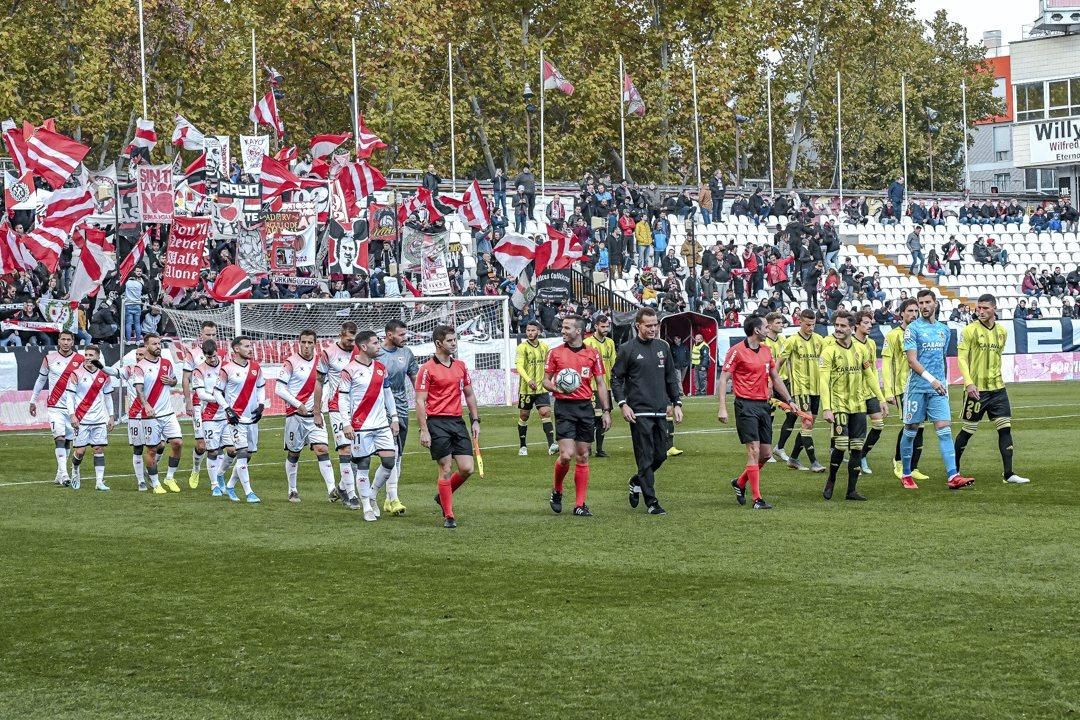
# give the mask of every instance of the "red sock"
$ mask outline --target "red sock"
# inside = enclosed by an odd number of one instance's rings
[[[554,468],[554,491],[562,494],[564,486],[564,479],[568,472],[570,465],[569,463],[563,464],[559,461],[556,461]]]
[[[760,470],[758,465],[755,464],[746,466],[745,474],[750,487],[753,500],[757,501],[761,498],[760,491]]]
[[[438,479],[438,493],[443,511],[444,517],[453,517],[452,498],[453,489],[452,491],[451,480]]]
[[[457,490],[465,481],[465,479],[461,477],[459,473],[455,471],[451,476],[449,480],[452,492]]]
[[[736,481],[737,484],[740,489],[744,489],[746,485],[748,477],[747,470],[748,469],[744,469],[743,473],[739,475]]]
[[[575,506],[581,506],[586,503],[587,491],[590,473],[588,465],[576,464],[574,476],[575,488]]]

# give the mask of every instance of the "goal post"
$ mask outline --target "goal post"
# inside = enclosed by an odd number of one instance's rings
[[[328,344],[337,338],[343,322],[352,321],[360,331],[372,330],[382,337],[386,323],[397,318],[406,325],[408,345],[421,365],[434,354],[432,334],[437,325],[448,325],[456,330],[458,338],[458,356],[470,370],[478,403],[487,406],[512,404],[515,398],[513,373],[516,347],[510,336],[509,297],[471,296],[467,297],[419,297],[352,299],[309,299],[237,300],[227,307],[203,310],[183,311],[167,308],[162,311],[173,324],[182,342],[198,338],[203,321],[211,320],[218,324],[218,337],[224,341],[240,334],[254,340],[257,359],[270,376],[276,377],[276,368],[291,353],[300,332],[309,329],[315,332],[321,343]]]

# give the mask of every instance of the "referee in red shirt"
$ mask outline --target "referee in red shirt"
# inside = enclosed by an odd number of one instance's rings
[[[435,501],[443,511],[445,528],[456,528],[451,495],[472,475],[474,465],[472,441],[479,438],[480,425],[475,396],[467,369],[463,362],[454,358],[457,342],[455,330],[449,326],[436,326],[433,335],[435,354],[420,368],[416,382],[416,409],[421,445],[430,449],[431,457],[439,464],[438,491]],[[464,393],[471,420],[471,436],[463,420],[461,412],[461,397]],[[458,471],[453,472],[454,463]]]
[[[769,401],[771,379],[773,389],[779,397],[789,403],[793,411],[799,411],[776,368],[777,361],[764,341],[766,323],[762,317],[750,316],[742,324],[747,339],[731,347],[726,355],[719,381],[719,402],[718,419],[722,424],[728,421],[726,399],[728,378],[732,381],[737,432],[747,451],[747,462],[744,472],[731,483],[739,505],[746,504],[745,491],[748,482],[753,496],[753,509],[772,509],[771,505],[762,498],[760,492],[760,469],[772,455],[772,413]]]

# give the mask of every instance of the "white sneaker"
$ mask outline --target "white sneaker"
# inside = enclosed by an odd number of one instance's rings
[[[556,455],[559,451],[559,447],[557,443],[552,443],[548,449],[548,455]]]
[[[146,492],[148,488],[147,484],[144,482],[140,481],[138,484],[138,491],[141,492]]]
[[[774,457],[779,458],[779,460],[785,463],[790,462],[790,456],[782,449],[776,449],[773,454]]]
[[[381,517],[381,512],[377,500],[377,496],[373,495],[369,499],[370,504],[374,515],[376,519]]]
[[[96,484],[95,489],[99,491],[110,491],[110,489],[104,482],[100,482]]]
[[[70,477],[70,484],[71,488],[76,490],[80,489],[81,485],[81,472],[80,468],[74,468]]]
[[[519,450],[518,455],[521,456],[527,456],[528,452],[527,447],[520,447]]]
[[[363,517],[365,521],[372,522],[376,521],[378,518],[373,509],[369,506],[363,510]]]
[[[777,461],[776,457],[772,455],[770,455],[769,459],[765,462],[770,463],[776,463]]]
[[[1030,479],[1020,476],[1015,473],[1004,479],[1005,484],[1026,484],[1030,483]]]
[[[63,470],[58,470],[55,476],[54,481],[54,485],[59,486],[63,486],[68,483],[68,479],[66,474]]]

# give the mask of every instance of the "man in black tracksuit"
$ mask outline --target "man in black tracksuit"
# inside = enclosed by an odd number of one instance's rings
[[[612,371],[612,390],[623,417],[629,424],[638,472],[629,480],[629,500],[631,507],[636,508],[643,494],[648,514],[661,515],[667,514],[658,502],[654,488],[654,475],[666,458],[670,440],[665,418],[670,406],[676,424],[682,421],[682,404],[680,400],[680,381],[670,346],[664,341],[657,338],[659,324],[656,311],[648,307],[638,310],[635,320],[636,335],[619,347]]]

